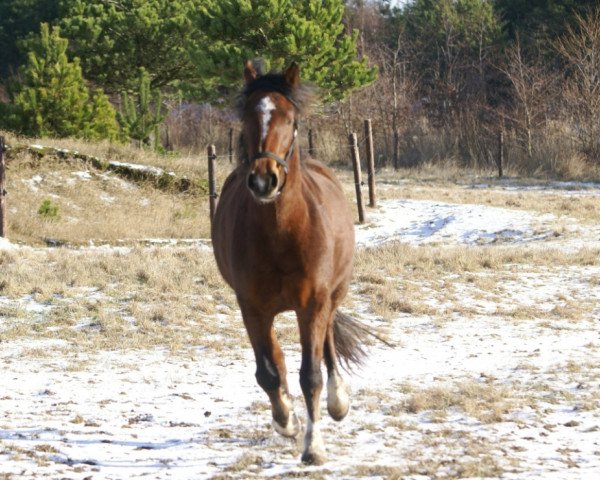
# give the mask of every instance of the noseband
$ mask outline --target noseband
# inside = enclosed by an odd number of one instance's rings
[[[297,125],[298,124],[294,123],[294,137],[292,142],[284,158],[281,157],[269,151],[260,151],[256,153],[252,159],[252,162],[258,159],[263,158],[269,158],[277,162],[281,166],[283,167],[287,176],[288,170],[288,162],[292,155],[295,149],[296,144],[297,132]]]

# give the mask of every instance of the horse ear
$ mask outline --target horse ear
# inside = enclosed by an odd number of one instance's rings
[[[292,88],[296,88],[299,85],[300,81],[299,67],[297,63],[293,62],[292,63],[285,72],[285,78],[287,82]]]
[[[245,63],[244,73],[244,77],[246,84],[250,83],[251,82],[257,78],[257,73],[251,60],[247,60]]]

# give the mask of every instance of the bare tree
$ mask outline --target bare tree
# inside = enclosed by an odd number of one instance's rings
[[[582,151],[591,159],[600,163],[600,6],[586,16],[576,15],[576,26],[567,28],[567,33],[556,42],[556,48],[570,67],[563,92],[574,126],[575,134],[580,144]]]
[[[529,159],[533,157],[533,138],[534,132],[541,128],[547,121],[552,99],[555,95],[554,86],[556,82],[556,76],[539,64],[526,63],[523,58],[520,44],[518,38],[516,44],[506,52],[507,65],[501,69],[505,74],[512,86],[514,102],[512,115],[508,119],[515,127],[519,143],[526,152]]]
[[[387,136],[391,137],[391,149],[393,165],[396,169],[401,166],[400,155],[400,146],[402,133],[406,131],[411,121],[411,106],[416,102],[416,87],[415,83],[408,73],[408,65],[406,51],[406,47],[403,36],[403,32],[398,33],[395,46],[380,45],[377,57],[380,67],[380,79],[378,87],[378,93],[376,97],[384,124]]]

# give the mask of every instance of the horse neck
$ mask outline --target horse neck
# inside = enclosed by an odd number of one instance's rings
[[[304,177],[306,173],[301,162],[300,154],[297,146],[288,162],[288,172],[281,196],[276,203],[276,217],[279,228],[289,231],[292,229],[297,230],[301,229],[308,224],[308,208],[309,208],[304,189]]]

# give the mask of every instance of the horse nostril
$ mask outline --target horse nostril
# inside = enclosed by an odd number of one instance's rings
[[[261,198],[266,198],[276,190],[278,183],[278,176],[274,173],[269,172],[269,173],[262,174],[259,172],[253,172],[248,174],[247,179],[247,187],[257,196]]]

